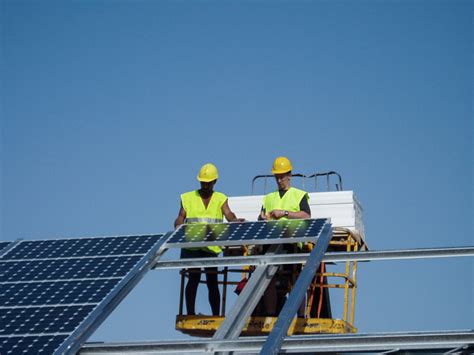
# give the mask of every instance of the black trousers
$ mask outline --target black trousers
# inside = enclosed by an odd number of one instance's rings
[[[286,295],[289,284],[294,284],[302,269],[302,264],[281,265],[276,275],[272,278],[259,303],[253,313],[254,316],[271,316],[276,317],[280,312],[286,300]],[[324,287],[322,291],[319,286],[315,289],[309,316],[313,318],[318,317],[318,312],[319,304],[321,303],[319,318],[332,318],[332,315],[328,288]],[[300,252],[295,244],[285,244],[283,248],[283,253],[296,253]],[[306,300],[304,299],[301,304],[298,311],[298,317],[304,317]],[[267,251],[269,246],[264,245],[261,252],[262,255]],[[327,279],[325,276],[322,283],[327,284]],[[321,266],[317,269],[317,273],[321,273]],[[291,276],[295,276],[294,280]]]
[[[218,316],[220,312],[220,294],[218,284],[218,280],[217,267],[213,268],[203,268],[206,275],[206,282],[208,290],[208,297],[212,312],[212,315]],[[189,278],[185,290],[185,295],[187,314],[190,315],[195,315],[195,304],[197,291],[201,278],[202,269],[198,268],[188,269],[189,273]],[[194,250],[192,249],[181,249],[181,258],[194,258],[217,257],[217,254],[199,249]]]

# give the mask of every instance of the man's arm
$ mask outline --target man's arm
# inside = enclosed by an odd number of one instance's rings
[[[181,204],[180,208],[179,213],[174,223],[174,227],[176,228],[181,225],[184,224],[186,217],[186,212],[182,206]]]
[[[288,211],[288,215],[286,217],[289,219],[306,219],[311,217],[308,213],[304,211],[300,211],[294,212]],[[283,217],[285,217],[285,210],[274,210],[270,212],[270,217],[274,219],[279,219]]]
[[[287,218],[290,219],[304,219],[311,218],[311,212],[307,197],[305,196],[300,202],[300,211],[294,212],[288,212],[288,214]],[[285,216],[285,211],[283,210],[272,210],[274,211],[270,212],[271,217],[277,219],[281,218]]]
[[[227,221],[230,222],[236,221],[240,222],[244,222],[245,220],[246,219],[238,218],[236,216],[231,210],[228,204],[228,200],[226,200],[222,206],[222,211]]]

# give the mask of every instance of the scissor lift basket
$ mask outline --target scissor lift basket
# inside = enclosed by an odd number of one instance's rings
[[[289,329],[288,334],[333,334],[356,333],[357,329],[354,324],[357,261],[345,261],[345,272],[336,273],[327,271],[324,261],[316,274],[307,292],[305,307],[305,317],[296,317]],[[176,319],[176,329],[186,334],[202,337],[211,337],[225,319],[225,309],[228,289],[228,285],[238,285],[240,281],[229,281],[229,274],[240,273],[244,275],[251,273],[251,267],[245,266],[243,268],[233,269],[225,267],[217,273],[224,276],[219,283],[222,287],[221,314],[217,316],[201,315],[183,315],[184,291],[185,280],[190,271],[186,269],[181,270],[181,287],[179,307],[179,313]],[[358,233],[349,229],[335,227],[333,231],[333,235],[328,248],[328,252],[356,252],[365,246]],[[315,294],[323,294],[323,290],[331,288],[342,289],[344,293],[343,314],[342,319],[321,318],[321,298],[316,299]],[[240,334],[250,336],[269,335],[278,317],[251,316]],[[293,275],[291,275],[290,280],[296,279],[299,268],[295,267]],[[289,281],[288,288],[291,288],[293,282]]]

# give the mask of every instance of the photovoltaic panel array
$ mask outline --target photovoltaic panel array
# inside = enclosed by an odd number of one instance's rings
[[[185,248],[214,246],[248,245],[290,243],[314,241],[319,235],[324,225],[329,222],[328,219],[302,219],[298,220],[259,221],[255,222],[240,222],[208,224],[199,223],[193,224],[184,224],[173,233],[166,244],[166,247]]]
[[[158,235],[88,238],[33,241],[22,241],[9,250],[0,259],[0,354],[52,354],[75,353],[91,333],[134,285],[147,269],[158,249],[164,241],[163,233]]]

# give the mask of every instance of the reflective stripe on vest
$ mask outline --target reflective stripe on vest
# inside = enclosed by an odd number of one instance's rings
[[[186,216],[185,223],[189,224],[196,223],[222,223],[223,221],[222,205],[227,201],[227,196],[219,192],[214,191],[211,197],[207,209],[204,205],[204,203],[197,189],[193,191],[181,194],[181,202],[183,207],[186,212]],[[208,246],[210,247],[197,248],[206,251],[218,254],[222,251],[220,247],[216,246]]]
[[[222,223],[223,221],[223,219],[213,218],[186,218],[185,221],[185,223]]]

